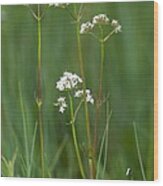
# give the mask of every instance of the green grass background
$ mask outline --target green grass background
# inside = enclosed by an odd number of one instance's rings
[[[123,32],[113,36],[107,43],[106,48],[104,80],[104,95],[109,91],[111,98],[111,104],[113,112],[112,120],[109,131],[109,147],[107,171],[104,179],[128,179],[125,174],[128,167],[132,169],[134,179],[142,180],[134,138],[134,134],[132,122],[136,122],[142,155],[146,176],[148,180],[153,180],[153,125],[154,121],[153,114],[154,110],[153,105],[153,93],[154,47],[153,43],[154,27],[154,18],[153,14],[154,2],[138,2],[124,3],[103,3],[85,4],[84,15],[82,19],[83,22],[90,20],[95,14],[104,13],[111,17],[119,20],[123,28]],[[16,149],[18,149],[18,153],[15,164],[15,171],[14,176],[23,176],[21,155],[25,156],[23,129],[18,88],[18,83],[21,83],[23,99],[25,106],[25,113],[28,126],[28,132],[29,146],[31,146],[31,140],[37,116],[37,111],[35,102],[37,65],[37,25],[35,20],[31,15],[27,7],[20,5],[3,5],[1,10],[2,36],[2,130],[2,155],[11,160]],[[75,26],[70,16],[63,9],[55,8],[50,8],[47,12],[42,23],[42,70],[43,92],[43,114],[45,143],[46,171],[51,166],[51,176],[59,178],[80,178],[80,174],[78,168],[72,141],[70,127],[64,124],[68,121],[68,114],[61,115],[53,105],[60,93],[55,89],[55,83],[65,70],[73,71],[80,75],[77,51],[77,43],[75,30]],[[87,35],[82,35],[82,45],[87,86],[96,94],[98,86],[98,74],[100,59],[100,47],[97,41]],[[80,144],[84,149],[86,144],[85,128],[82,111],[81,111],[78,118],[77,127]],[[39,177],[40,170],[38,156],[38,139],[36,139],[36,147],[34,155],[34,167],[32,171],[32,177]],[[102,118],[98,127],[98,134],[100,138],[105,125],[105,118]],[[94,109],[90,105],[91,119],[91,127],[93,130]],[[55,156],[60,151],[58,158]],[[2,170],[2,176],[6,176]]]

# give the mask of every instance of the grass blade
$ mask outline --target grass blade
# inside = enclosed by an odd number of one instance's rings
[[[107,135],[109,127],[110,120],[112,115],[112,111],[111,111],[107,118],[106,126],[105,127],[102,138],[100,146],[100,150],[97,163],[97,166],[96,179],[99,179],[100,173],[100,166],[103,152],[104,146],[105,144],[105,150],[104,161],[103,174],[103,176],[106,168],[107,157],[106,159],[107,154],[107,150],[106,147],[108,144],[108,137]]]
[[[33,158],[35,146],[36,137],[37,131],[38,123],[36,122],[33,134],[32,143],[31,151],[30,158],[30,163],[29,170],[31,174],[31,171],[33,163]]]
[[[134,134],[136,146],[138,157],[139,162],[142,175],[144,181],[146,181],[146,179],[143,163],[141,153],[139,143],[137,131],[136,124],[137,123],[133,122]]]
[[[19,91],[20,105],[21,111],[23,122],[24,139],[25,149],[26,159],[27,173],[27,177],[30,177],[30,173],[29,164],[30,163],[29,160],[29,149],[28,144],[27,125],[25,113],[25,109],[23,99],[21,85],[21,84],[19,81],[18,87]]]

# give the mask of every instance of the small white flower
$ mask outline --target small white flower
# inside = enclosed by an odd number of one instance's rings
[[[74,97],[80,98],[79,97],[83,96],[83,90],[77,90],[75,93]]]
[[[59,112],[63,113],[65,110],[65,109],[67,106],[65,99],[65,97],[60,97],[57,99],[57,103],[54,103],[54,106],[59,106]]]
[[[110,21],[108,17],[106,17],[108,16],[104,14],[101,14],[97,15],[93,17],[93,22],[92,20],[93,24],[109,24],[109,20]]]
[[[94,27],[94,23],[93,25],[92,23],[88,21],[89,22],[86,22],[81,25],[80,34],[83,34],[91,32]]]
[[[122,27],[123,26],[119,25],[115,28],[115,33],[123,32],[122,31]]]
[[[54,3],[54,6],[57,7],[62,8],[66,8],[67,5],[68,7],[69,3]]]
[[[111,23],[111,26],[116,27],[119,25],[118,21],[114,19],[113,19]]]
[[[77,88],[77,86],[78,84],[83,82],[81,78],[76,74],[74,73],[75,74],[68,72],[64,72],[62,77],[61,77],[59,81],[57,81],[56,86],[56,87],[59,91],[63,91],[68,89]]]
[[[91,94],[91,91],[88,89],[86,89],[86,101],[92,103],[90,104],[94,104],[94,100]],[[78,90],[77,92],[76,90],[74,97],[78,98],[83,96],[84,92],[83,90]]]
[[[111,23],[111,26],[114,27],[115,31],[115,33],[118,33],[122,31],[122,27],[119,23],[118,21],[113,19]]]

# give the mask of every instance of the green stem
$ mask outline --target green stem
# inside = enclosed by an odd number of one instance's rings
[[[99,80],[98,91],[98,95],[96,105],[96,115],[95,119],[94,132],[94,148],[96,152],[97,139],[98,141],[97,136],[97,126],[99,118],[100,112],[99,114],[100,110],[101,101],[102,93],[102,87],[103,79],[104,63],[105,49],[105,45],[103,40],[101,40],[100,43],[100,67]],[[103,38],[103,32],[101,29],[101,38]]]
[[[72,133],[74,145],[75,149],[78,162],[79,167],[81,174],[82,178],[86,178],[84,171],[82,162],[80,153],[78,144],[76,132],[74,120],[74,115],[73,102],[72,98],[69,92],[68,96],[69,94],[70,107],[70,111],[72,123],[71,122]]]
[[[100,43],[101,57],[100,69],[99,82],[98,95],[99,99],[101,99],[102,93],[102,86],[103,78],[104,64],[104,42],[102,42]]]
[[[27,125],[25,115],[25,110],[24,106],[22,92],[21,85],[20,82],[18,86],[19,90],[20,104],[22,116],[23,122],[23,127],[24,137],[25,149],[26,159],[27,173],[27,177],[30,177],[30,167],[29,152],[28,142],[27,131]]]
[[[80,22],[77,22],[76,32],[77,36],[77,43],[79,59],[80,70],[81,76],[83,80],[83,84],[81,85],[84,87],[82,87],[84,91],[84,105],[86,121],[86,128],[87,136],[88,152],[88,161],[90,173],[90,178],[93,179],[95,174],[94,165],[94,159],[93,155],[91,139],[90,124],[89,114],[88,107],[86,99],[86,92],[85,94],[86,89],[85,78],[84,67],[82,53],[81,45],[80,30]]]
[[[115,30],[114,28],[103,40],[103,42],[105,42],[114,34]]]
[[[143,163],[141,153],[139,143],[138,137],[137,130],[135,122],[133,122],[134,133],[136,146],[138,155],[138,158],[139,162],[142,175],[144,181],[146,181],[146,179]]]
[[[37,98],[38,114],[38,122],[40,138],[40,152],[41,168],[41,173],[43,178],[44,176],[44,138],[43,127],[42,110],[42,88],[41,71],[41,18],[40,5],[38,5],[38,13],[37,17],[38,17],[37,21],[38,31],[38,82],[37,86],[38,86],[37,94]]]

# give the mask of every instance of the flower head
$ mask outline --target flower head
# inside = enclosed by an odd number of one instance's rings
[[[118,21],[113,19],[111,23],[111,25],[114,29],[116,34],[117,33],[118,33],[122,31],[122,27],[119,23]]]
[[[109,20],[110,21],[108,17],[106,17],[108,16],[104,14],[101,14],[97,15],[93,17],[93,22],[92,20],[93,24],[109,24]]]
[[[67,106],[65,99],[67,98],[64,97],[60,97],[57,99],[57,103],[54,103],[54,106],[58,106],[59,108],[59,112],[63,113],[65,110],[65,109]]]
[[[60,91],[64,91],[68,89],[77,88],[77,86],[78,84],[83,82],[81,78],[76,74],[74,73],[75,74],[68,72],[64,72],[62,77],[61,77],[59,81],[57,81],[56,86],[56,88]]]
[[[122,27],[123,26],[119,25],[115,28],[115,33],[123,32],[122,31]]]
[[[92,104],[94,104],[94,100],[91,94],[91,91],[88,89],[87,88],[85,92],[86,94],[86,101]],[[78,98],[83,96],[84,94],[84,90],[78,90],[77,92],[76,90],[74,97]]]
[[[94,23],[93,25],[92,23],[88,21],[89,22],[86,22],[81,25],[80,34],[83,34],[91,32],[94,27]]]
[[[54,3],[54,7],[65,8],[67,8],[65,7],[69,5],[69,3]]]

